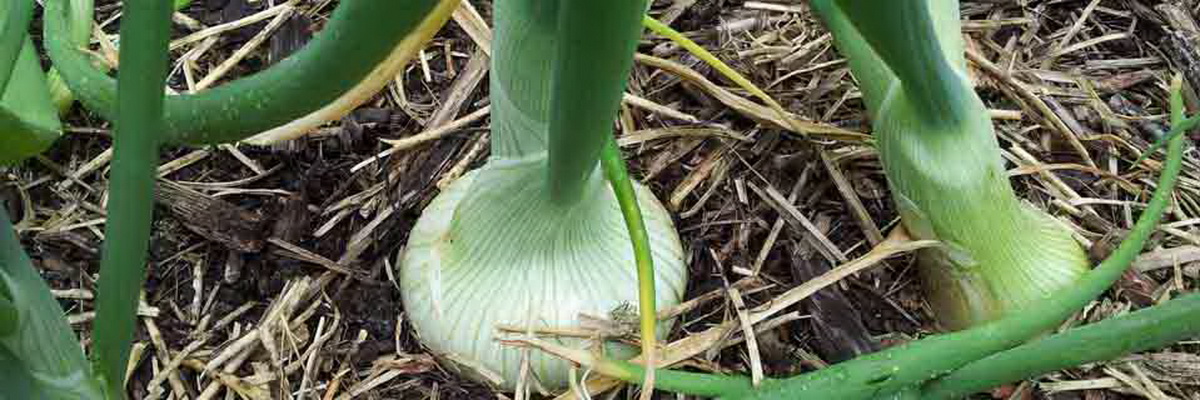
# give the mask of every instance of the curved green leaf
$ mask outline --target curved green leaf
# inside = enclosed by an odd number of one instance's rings
[[[67,9],[68,17],[69,39],[72,44],[78,47],[87,46],[90,40],[94,22],[94,0],[70,0]],[[51,67],[47,73],[47,84],[55,107],[61,116],[69,112],[76,99],[56,67]],[[97,62],[96,67],[107,71],[107,66]]]
[[[56,109],[52,103],[44,72],[40,67],[31,41],[26,38],[12,72],[12,76],[0,100],[0,164],[12,164],[33,156],[45,150],[60,136],[61,128]]]
[[[0,335],[0,399],[102,399],[97,381],[91,378],[92,367],[85,357],[74,333],[64,317],[61,307],[20,246],[7,215],[0,215],[0,281],[7,290],[14,313],[20,316],[18,323],[6,334]]]
[[[292,121],[322,107],[356,85],[390,54],[394,47],[419,25],[437,2],[432,0],[357,0],[341,2],[322,31],[301,50],[265,70],[210,89],[191,94],[171,96],[166,100],[164,143],[211,144],[236,141]],[[92,66],[89,55],[71,42],[66,0],[47,0],[45,4],[44,25],[46,51],[72,91],[88,108],[110,120],[115,119],[117,111],[116,82],[104,72]]]
[[[60,125],[52,105],[44,74],[39,65],[35,50],[26,32],[35,6],[33,0],[11,0],[0,3],[0,21],[4,22],[0,30],[0,164],[10,164],[35,155],[46,148],[57,138]]]

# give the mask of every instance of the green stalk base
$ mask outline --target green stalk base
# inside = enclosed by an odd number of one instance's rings
[[[880,155],[904,226],[915,238],[941,240],[945,246],[921,251],[919,255],[921,274],[936,316],[945,328],[958,330],[998,319],[1044,300],[1054,293],[1075,283],[1089,270],[1090,261],[1067,227],[1050,216],[1017,198],[1008,180],[992,125],[982,101],[969,88],[964,75],[956,73],[942,78],[950,80],[960,80],[965,91],[958,98],[963,114],[931,119],[921,113],[903,83],[895,81],[874,117]]]

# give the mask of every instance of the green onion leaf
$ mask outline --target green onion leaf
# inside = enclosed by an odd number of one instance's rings
[[[0,29],[0,113],[0,164],[11,164],[40,153],[59,136],[60,124],[50,102],[44,74],[39,65],[35,49],[26,32],[34,9],[34,0],[11,0],[0,4],[0,16],[4,24]]]
[[[438,1],[432,0],[356,0],[341,3],[322,32],[297,53],[259,73],[198,93],[170,97],[166,103],[166,126],[164,143],[212,144],[236,141],[286,123],[320,108],[353,87],[372,71],[410,31],[418,25]],[[73,43],[66,0],[47,0],[44,16],[47,53],[73,92],[87,107],[111,120],[117,113],[116,83],[103,72],[92,66],[88,53]]]
[[[110,397],[124,398],[124,377],[136,322],[136,311],[144,279],[154,203],[153,194],[160,136],[165,129],[163,117],[164,87],[168,70],[169,54],[167,50],[173,6],[171,0],[126,0],[121,27],[121,41],[125,50],[121,52],[118,76],[117,116],[114,139],[106,227],[96,305],[95,354]]]
[[[1089,363],[1115,359],[1131,353],[1159,348],[1200,334],[1200,294],[1190,294],[1158,305],[1077,328],[1004,351],[971,363],[926,385],[922,391],[925,399],[950,399],[959,398],[1007,383]]]
[[[964,109],[963,97],[970,93],[970,86],[965,84],[951,59],[947,59],[948,52],[961,60],[962,47],[944,49],[941,35],[956,38],[959,33],[956,25],[946,29],[937,29],[935,22],[948,22],[944,15],[949,12],[958,15],[957,7],[950,9],[946,7],[937,8],[927,0],[837,0],[840,7],[850,21],[879,57],[903,84],[906,92],[922,115],[932,123],[955,119],[974,110]],[[931,11],[938,11],[944,18],[935,18]],[[958,3],[955,1],[942,1],[941,3]]]
[[[23,43],[11,77],[0,99],[0,164],[12,164],[33,156],[45,150],[60,136],[61,126],[51,99],[44,72],[40,68],[34,46],[27,37],[17,43]]]
[[[646,2],[642,0],[595,1],[591,0],[561,0],[558,20],[559,36],[556,56],[553,63],[549,128],[549,169],[552,197],[563,202],[572,202],[582,195],[584,185],[596,169],[605,142],[612,134],[612,129],[641,32],[641,22]]]
[[[0,284],[12,310],[6,312],[17,317],[9,322],[16,325],[3,328],[7,333],[0,333],[0,389],[0,399],[24,400],[29,399],[102,399],[99,381],[93,378],[91,365],[85,357],[74,332],[65,319],[60,305],[21,247],[6,212],[0,209]]]

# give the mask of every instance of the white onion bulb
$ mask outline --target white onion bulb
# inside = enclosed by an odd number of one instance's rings
[[[578,205],[563,206],[552,203],[547,193],[545,152],[521,160],[495,159],[453,183],[422,212],[399,259],[400,284],[407,317],[423,342],[439,358],[452,364],[471,377],[480,367],[499,376],[501,389],[513,390],[520,372],[523,351],[497,343],[497,324],[530,328],[579,327],[581,313],[605,317],[622,306],[638,306],[636,265],[630,239],[614,194],[597,171]],[[634,183],[649,235],[656,272],[656,306],[667,307],[679,304],[686,288],[687,272],[682,247],[668,212],[645,186]],[[531,372],[545,388],[560,389],[567,386],[568,363],[533,350],[528,353]],[[611,357],[630,357],[637,350],[624,346],[606,346]],[[586,339],[562,339],[562,343],[586,348]],[[670,324],[665,322],[658,331],[661,336],[669,331]]]

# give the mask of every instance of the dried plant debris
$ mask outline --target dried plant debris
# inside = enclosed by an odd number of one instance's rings
[[[323,398],[511,398],[442,369],[408,329],[391,270],[394,256],[423,206],[447,183],[481,162],[488,146],[487,73],[490,1],[471,0],[384,93],[353,114],[282,147],[167,148],[163,151],[150,272],[129,385],[135,398]],[[876,152],[861,140],[871,129],[854,81],[828,35],[802,1],[658,0],[650,12],[719,56],[782,103],[791,115],[778,115],[677,46],[657,36],[646,36],[629,86],[619,125],[621,142],[634,172],[671,206],[691,261],[690,301],[666,312],[682,319],[659,358],[692,369],[774,376],[795,374],[935,331],[907,255],[880,263],[876,256],[911,251],[889,247],[886,235],[898,222]],[[991,111],[1014,187],[1023,199],[1063,220],[1094,256],[1104,256],[1132,224],[1161,167],[1161,154],[1133,163],[1166,129],[1166,85],[1172,70],[1183,71],[1192,88],[1191,106],[1200,106],[1200,38],[1195,1],[1097,0],[962,1],[971,77]],[[41,158],[0,172],[0,201],[14,218],[27,247],[87,342],[103,224],[110,150],[109,126],[78,108],[67,120],[68,134]],[[335,4],[329,0],[255,1],[196,0],[176,17],[171,90],[185,92],[215,86],[278,62],[319,31]],[[1200,159],[1191,151],[1168,215],[1130,275],[1079,319],[1090,322],[1196,290],[1200,277]],[[1103,398],[1200,398],[1200,341],[1053,374],[996,390],[995,395]],[[98,54],[115,59],[117,2],[98,1]],[[581,388],[592,393],[621,386],[593,374]],[[859,271],[832,279],[822,273],[849,263]]]

